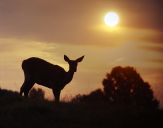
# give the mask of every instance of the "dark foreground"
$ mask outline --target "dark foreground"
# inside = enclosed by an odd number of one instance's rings
[[[41,127],[48,128],[163,128],[163,110],[155,110],[135,107],[133,106],[111,105],[104,103],[89,104],[73,103],[61,103],[60,105],[56,105],[52,102],[47,101],[35,100],[30,98],[26,99],[18,95],[18,93],[9,92],[5,91],[1,91],[0,96],[0,128],[43,128]]]

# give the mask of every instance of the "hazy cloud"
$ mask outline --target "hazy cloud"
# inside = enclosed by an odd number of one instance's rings
[[[110,0],[91,0],[87,1],[79,0],[45,0],[30,0],[26,1],[22,0],[0,0],[0,36],[5,38],[9,37],[20,38],[49,42],[65,43],[86,44],[92,44],[114,42],[114,39],[109,38],[110,36],[104,33],[100,35],[100,31],[95,32],[91,28],[98,25],[103,24],[103,16],[107,11],[112,10],[116,10],[120,13],[122,22],[121,25],[125,27],[134,28],[154,29],[158,31],[162,30],[162,8],[163,2],[160,0],[135,0],[137,1],[123,0],[124,1],[118,0],[114,1]]]
[[[141,48],[142,48],[149,51],[153,51],[163,53],[163,46],[160,46],[156,45],[154,46],[141,46]]]

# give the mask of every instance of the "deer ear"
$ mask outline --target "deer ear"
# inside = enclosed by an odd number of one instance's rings
[[[77,62],[81,62],[83,60],[84,56],[81,57],[76,60]]]
[[[64,56],[64,60],[67,62],[69,62],[69,58],[65,55]]]

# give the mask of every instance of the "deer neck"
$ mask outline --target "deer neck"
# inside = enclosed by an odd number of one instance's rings
[[[74,73],[74,72],[70,67],[67,73],[66,72],[66,76],[65,83],[67,84],[72,80]]]

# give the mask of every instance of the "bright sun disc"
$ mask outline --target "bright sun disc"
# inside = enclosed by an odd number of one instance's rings
[[[113,12],[110,12],[106,14],[104,18],[104,21],[107,26],[114,27],[119,23],[119,17],[117,13]]]

